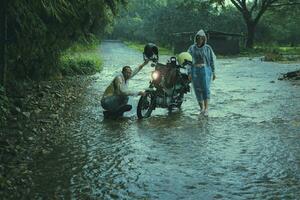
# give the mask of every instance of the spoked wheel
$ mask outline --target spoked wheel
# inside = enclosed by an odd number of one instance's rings
[[[184,95],[182,92],[179,97],[179,100],[176,107],[180,109],[184,99]]]
[[[184,93],[180,93],[180,94],[176,99],[176,103],[172,104],[173,105],[168,106],[168,111],[171,112],[176,108],[181,109],[181,106],[183,102],[184,98]]]
[[[153,103],[153,96],[149,93],[148,92],[145,96],[141,96],[141,97],[138,103],[137,111],[137,115],[139,119],[146,118],[150,117],[152,112],[154,108]]]

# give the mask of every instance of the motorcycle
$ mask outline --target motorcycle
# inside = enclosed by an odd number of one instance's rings
[[[178,64],[176,58],[177,57],[171,57],[169,61],[165,64],[158,63],[158,59],[154,59],[154,61],[151,65],[155,69],[152,71],[150,84],[144,95],[140,97],[137,108],[137,115],[139,119],[144,118],[150,117],[153,110],[157,108],[167,108],[170,112],[175,108],[180,108],[184,100],[184,95],[190,91],[190,82],[186,73],[182,73],[179,69],[185,69],[185,67]]]

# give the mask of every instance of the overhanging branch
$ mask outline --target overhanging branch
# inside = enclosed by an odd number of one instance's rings
[[[243,11],[241,4],[239,3],[242,3],[236,0],[231,0],[232,4],[234,4],[234,5],[240,12],[244,12]]]

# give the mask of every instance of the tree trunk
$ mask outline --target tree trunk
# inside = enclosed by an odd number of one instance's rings
[[[292,71],[282,75],[282,77],[277,78],[280,80],[289,79],[296,80],[300,80],[300,70],[295,70],[297,71]]]
[[[246,48],[253,48],[254,42],[255,32],[256,24],[254,22],[250,21],[246,21],[248,34],[247,33]]]

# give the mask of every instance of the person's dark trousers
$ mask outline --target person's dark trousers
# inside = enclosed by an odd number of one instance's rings
[[[127,104],[129,99],[128,96],[108,96],[110,97],[105,97],[101,100],[101,104],[102,106],[105,110],[103,113],[105,118],[114,118],[123,116],[123,113],[131,110],[132,108],[132,106]]]

